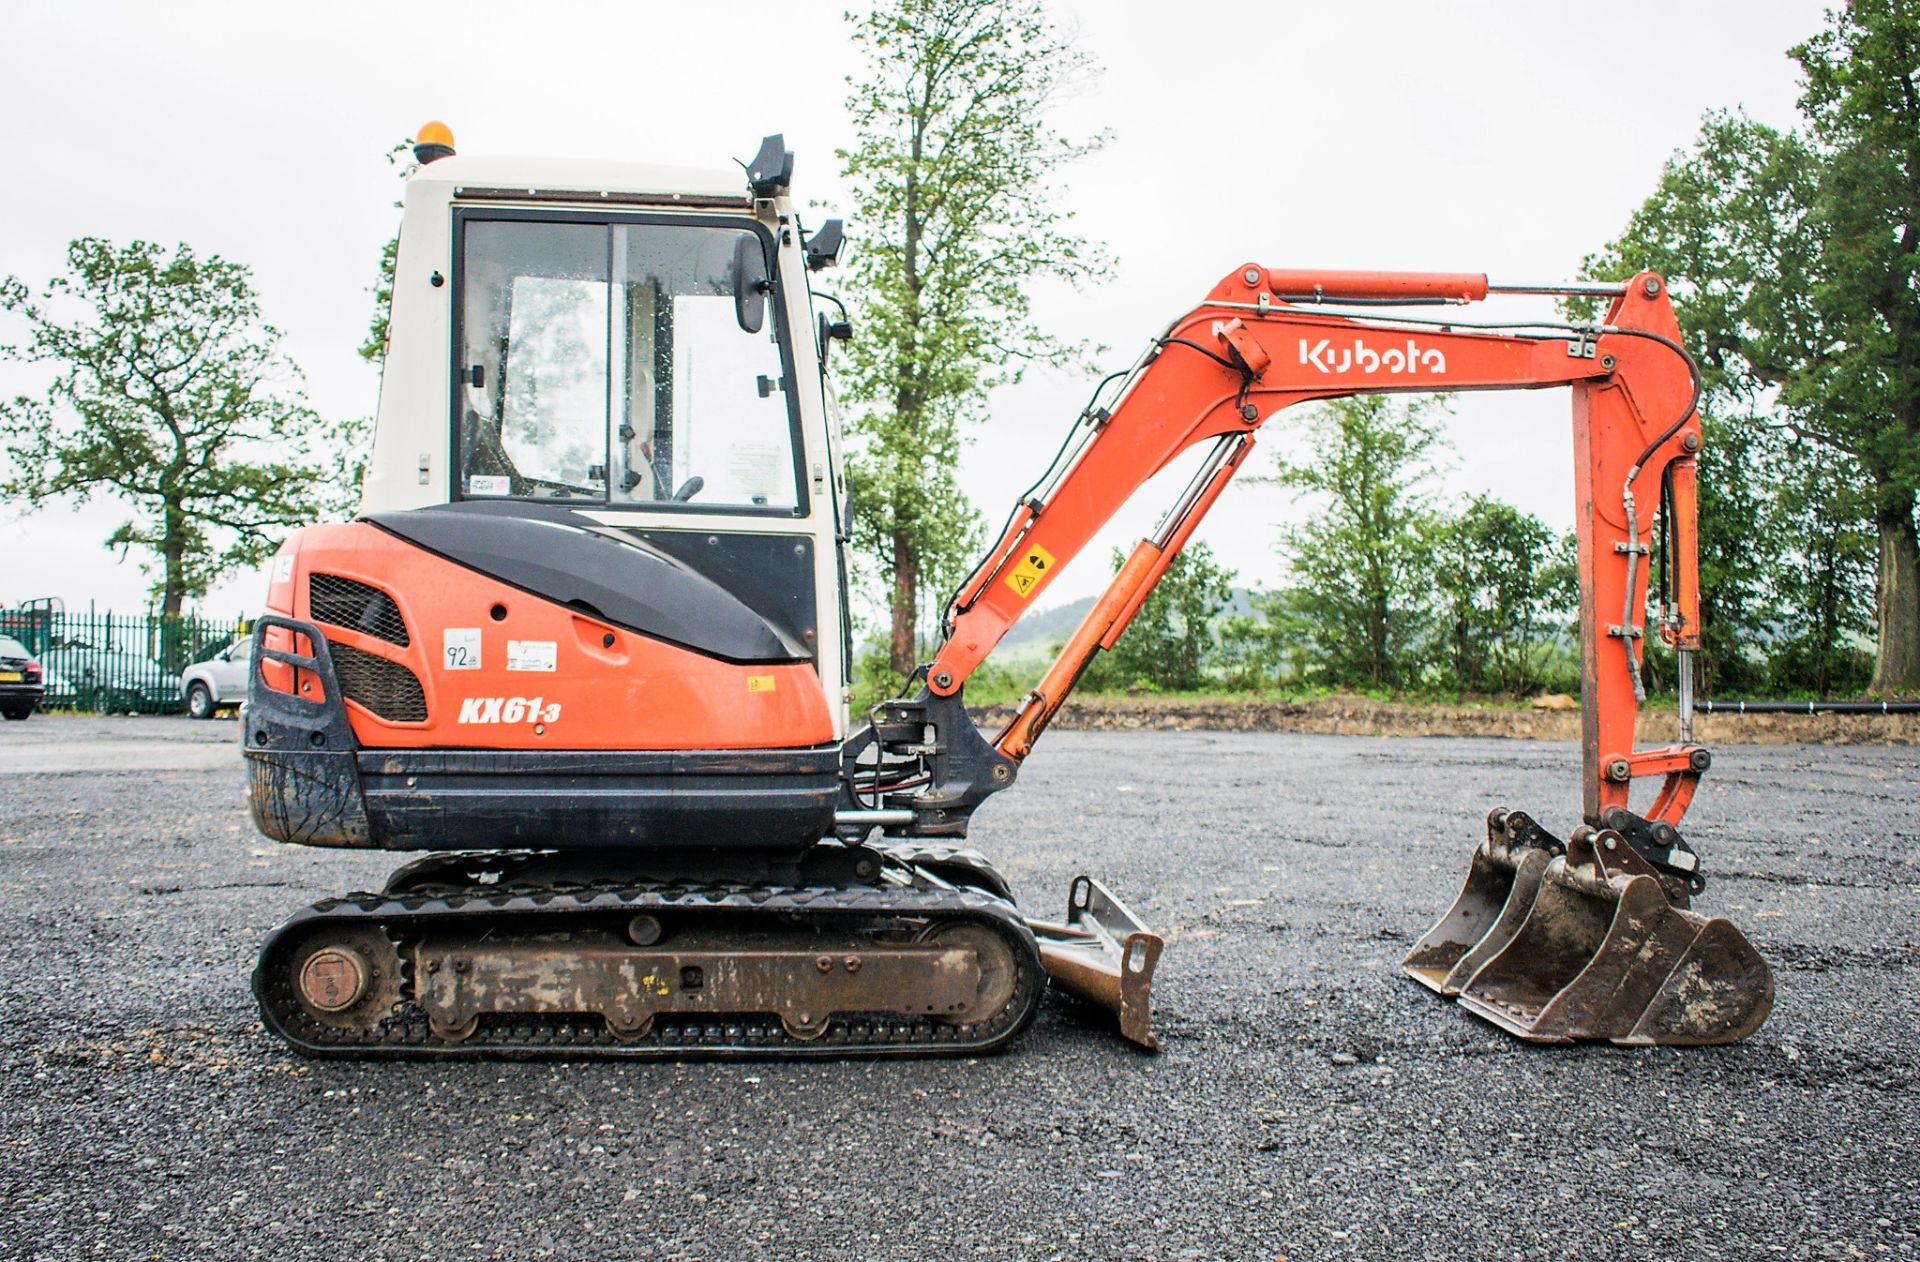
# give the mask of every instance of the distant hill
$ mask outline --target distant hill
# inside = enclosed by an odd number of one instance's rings
[[[996,650],[996,656],[1013,657],[1048,654],[1069,635],[1093,607],[1096,597],[1090,596],[1062,605],[1040,609],[1028,615],[1010,629]],[[1230,600],[1221,617],[1253,613],[1249,598],[1249,589],[1237,586],[1232,589]]]
[[[1096,597],[1090,596],[1066,604],[1042,609],[1026,615],[1009,630],[996,649],[996,654],[1011,656],[1047,653],[1064,640],[1085,617],[1095,603]]]

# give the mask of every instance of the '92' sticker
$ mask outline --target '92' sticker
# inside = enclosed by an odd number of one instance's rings
[[[481,666],[481,630],[477,628],[448,628],[444,630],[443,668],[448,671],[479,670]]]

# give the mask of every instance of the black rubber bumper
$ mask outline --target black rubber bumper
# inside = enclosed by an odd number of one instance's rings
[[[294,844],[410,850],[513,848],[744,848],[781,850],[804,848],[831,830],[839,791],[840,752],[836,746],[795,750],[652,751],[359,749],[323,631],[310,622],[268,614],[257,622],[244,737],[250,810],[265,835]],[[321,702],[266,687],[260,667],[270,660],[313,673],[323,693]],[[272,627],[296,634],[311,643],[310,656],[266,647],[265,635]]]

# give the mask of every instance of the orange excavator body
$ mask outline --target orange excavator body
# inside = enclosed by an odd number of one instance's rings
[[[708,750],[816,747],[833,741],[833,722],[817,670],[807,663],[736,663],[698,652],[533,595],[502,589],[497,579],[436,555],[365,522],[313,527],[299,534],[285,575],[270,582],[268,610],[300,619],[316,618],[314,575],[380,590],[393,602],[397,637],[380,625],[343,626],[327,617],[336,666],[371,686],[344,688],[353,729],[363,747],[375,749],[454,749],[480,742],[495,750]],[[269,660],[261,667],[269,684],[319,701],[325,690],[313,674]],[[293,633],[269,628],[269,645],[292,648]],[[415,637],[411,627],[434,627],[438,637]],[[450,620],[474,623],[448,637]]]

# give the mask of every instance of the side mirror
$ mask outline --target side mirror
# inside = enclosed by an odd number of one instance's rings
[[[738,325],[745,333],[759,333],[764,325],[766,296],[770,286],[765,255],[759,240],[754,234],[742,232],[738,237],[731,262],[730,277]]]
[[[824,312],[818,316],[817,327],[817,344],[821,367],[826,367],[830,343],[836,340],[843,341],[852,340],[852,324],[846,320],[832,321]]]

